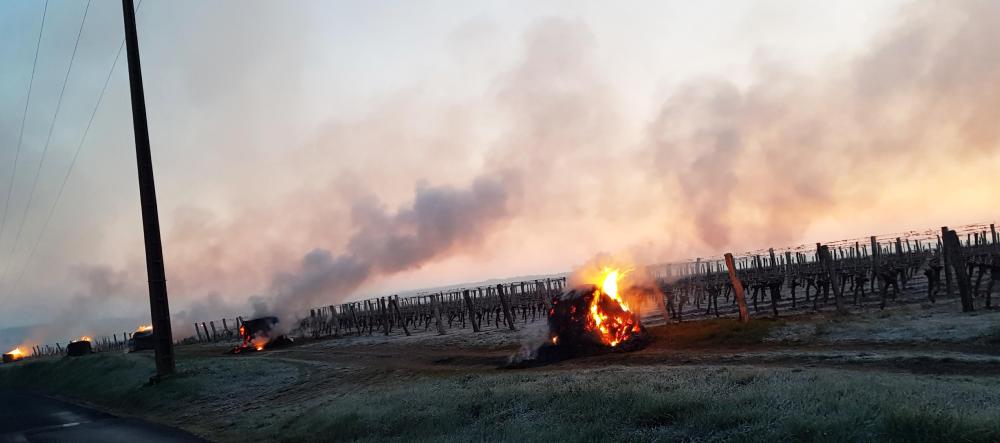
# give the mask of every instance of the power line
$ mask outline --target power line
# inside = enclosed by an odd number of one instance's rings
[[[85,9],[78,32],[71,57],[58,98],[56,107],[48,132],[45,144],[43,148],[40,161],[36,170],[28,200],[23,213],[11,252],[11,258],[5,266],[3,274],[0,277],[0,282],[6,280],[7,273],[13,260],[13,255],[17,250],[23,230],[24,225],[31,207],[37,186],[40,173],[45,161],[50,144],[55,125],[59,115],[69,77],[73,68],[81,36],[89,11],[91,0],[88,0]]]
[[[116,55],[107,75],[101,91],[89,118],[88,123],[74,153],[73,157],[61,183],[55,199],[48,213],[37,238],[22,268],[10,289],[3,298],[16,290],[26,270],[29,266],[46,231],[63,194],[66,185],[69,179],[88,136],[96,115],[102,103],[115,69],[122,53],[125,42],[123,38],[117,51]],[[136,13],[141,8],[142,0],[139,1],[136,6]]]
[[[36,46],[27,95],[22,115],[22,119],[20,126],[18,140],[8,188],[0,223],[0,239],[1,241],[6,226],[9,204],[13,190],[22,143],[28,107],[32,93],[33,87],[33,80],[35,75],[37,64],[41,38],[44,29],[48,0],[45,0],[41,22],[37,38]]]

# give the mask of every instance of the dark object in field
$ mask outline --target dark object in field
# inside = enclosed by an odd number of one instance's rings
[[[240,332],[241,338],[245,341],[261,334],[268,335],[272,329],[279,321],[277,317],[269,316],[244,321],[240,327]]]
[[[650,338],[640,321],[638,314],[631,310],[616,297],[611,297],[596,286],[588,285],[569,290],[553,300],[548,315],[549,339],[534,351],[533,355],[527,356],[520,355],[512,357],[505,368],[521,368],[538,366],[579,356],[600,354],[610,352],[629,352],[643,348],[649,343]]]
[[[66,348],[67,355],[73,357],[77,357],[87,355],[93,353],[91,342],[87,340],[79,340],[77,341],[73,341],[68,344]]]
[[[260,351],[288,346],[294,343],[293,339],[283,334],[277,336],[272,338],[271,335],[275,326],[278,322],[278,318],[271,316],[244,321],[240,326],[239,331],[241,340],[241,344],[227,353],[235,354]]]
[[[6,364],[6,363],[10,363],[14,362],[23,358],[22,356],[13,354],[11,353],[5,353],[3,354],[2,355],[2,362]]]
[[[145,350],[150,350],[154,349],[154,332],[150,329],[145,331],[138,331],[132,334],[132,336],[127,343],[129,352],[135,352]]]

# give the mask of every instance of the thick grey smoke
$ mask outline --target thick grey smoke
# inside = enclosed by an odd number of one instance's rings
[[[81,265],[74,268],[72,274],[77,282],[78,291],[71,296],[66,302],[49,304],[51,314],[49,323],[32,327],[25,338],[28,346],[60,343],[64,345],[69,341],[84,335],[92,336],[96,339],[104,335],[118,334],[118,339],[123,340],[121,333],[133,330],[141,324],[148,323],[148,298],[143,298],[145,291],[144,282],[131,279],[132,274],[124,270],[116,270],[106,266],[95,266]]]
[[[453,253],[477,248],[489,233],[511,216],[510,197],[511,185],[499,179],[481,177],[475,180],[468,189],[458,189],[446,186],[418,186],[412,204],[394,211],[388,211],[369,198],[355,202],[351,216],[358,230],[351,236],[345,251],[337,256],[325,249],[314,249],[303,257],[298,269],[293,272],[282,272],[275,275],[272,286],[274,297],[271,311],[283,319],[290,319],[311,307],[338,302],[371,278],[419,268],[429,261],[446,257]]]

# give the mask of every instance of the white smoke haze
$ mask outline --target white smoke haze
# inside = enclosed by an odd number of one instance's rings
[[[301,67],[307,48],[282,54],[286,69],[268,65],[266,51],[252,57],[229,54],[231,64],[249,74],[233,85],[224,80],[229,68],[221,65],[207,85],[185,67],[179,78],[160,70],[162,89],[150,91],[150,110],[182,100],[167,93],[175,88],[198,98],[197,111],[176,112],[150,126],[169,148],[157,157],[165,256],[176,336],[192,335],[190,323],[240,315],[274,314],[287,323],[317,307],[402,288],[417,281],[444,283],[528,273],[565,271],[600,250],[627,255],[634,264],[674,260],[740,248],[779,246],[813,240],[814,235],[858,235],[938,224],[970,222],[991,214],[983,207],[998,183],[993,172],[1000,164],[1000,32],[1000,3],[971,0],[943,2],[917,0],[906,4],[859,52],[828,60],[808,71],[770,57],[753,57],[748,78],[735,79],[718,72],[684,79],[647,103],[652,112],[636,117],[628,81],[615,76],[601,45],[609,37],[580,18],[543,17],[522,30],[512,57],[470,57],[469,45],[496,46],[487,32],[468,41],[447,43],[478,70],[492,70],[480,92],[447,96],[448,87],[420,78],[349,113],[323,115],[323,106],[298,86],[316,72]],[[137,317],[146,298],[137,207],[106,203],[90,237],[69,226],[48,241],[68,240],[64,251],[40,251],[38,261],[55,264],[45,272],[63,272],[62,264],[107,269],[108,279],[56,282],[34,269],[23,286],[40,295],[128,294]],[[68,323],[103,318],[88,301]],[[225,41],[189,61],[214,65],[212,54],[237,41]],[[120,141],[115,162],[128,167],[129,145]],[[272,121],[260,109],[270,106],[290,116]],[[88,261],[81,252],[93,249],[112,259]],[[269,82],[282,82],[279,92],[261,90]],[[85,195],[69,193],[71,202],[84,201]],[[251,26],[229,38],[254,34]],[[308,117],[294,118],[299,103]],[[170,135],[171,124],[185,127]],[[281,40],[293,46],[294,34]],[[286,46],[266,44],[274,52]]]

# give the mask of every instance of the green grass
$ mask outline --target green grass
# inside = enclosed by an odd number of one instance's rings
[[[37,362],[0,369],[0,387],[25,385],[80,398],[114,409],[138,407],[149,417],[194,429],[209,438],[225,441],[255,440],[270,441],[606,441],[876,441],[899,442],[923,441],[1000,442],[1000,379],[993,377],[949,377],[837,370],[740,367],[609,367],[590,369],[487,370],[475,373],[391,373],[378,377],[346,378],[283,402],[281,395],[295,379],[296,368],[263,359],[198,359],[181,362],[182,375],[155,387],[143,385],[153,366],[149,359],[117,355],[99,355],[92,358]],[[737,332],[748,339],[759,334],[753,326]],[[246,374],[246,368],[256,368],[258,375]]]

